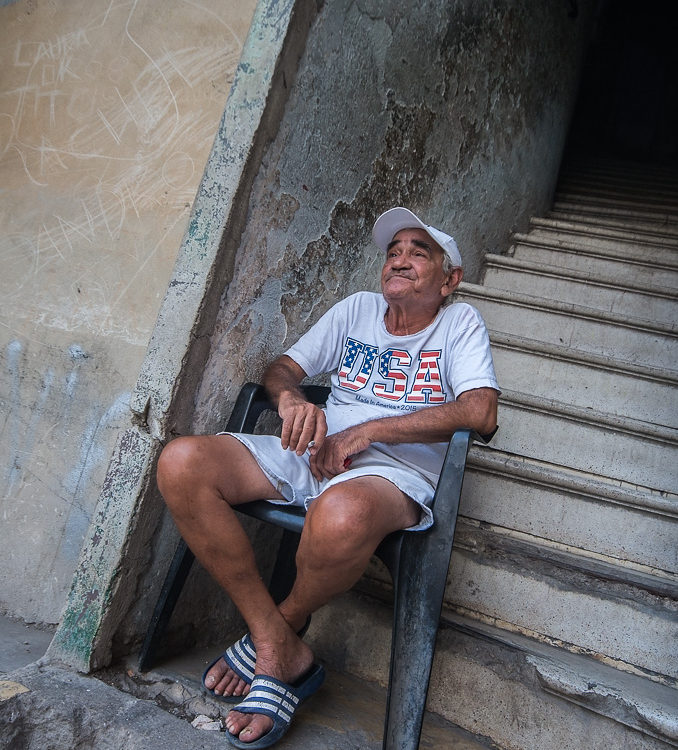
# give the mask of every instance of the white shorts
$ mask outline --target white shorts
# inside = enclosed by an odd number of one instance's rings
[[[292,450],[283,450],[279,436],[236,433],[219,433],[232,435],[248,448],[264,473],[285,500],[271,499],[271,503],[308,508],[311,502],[329,487],[360,476],[379,476],[388,480],[420,506],[421,511],[419,522],[405,530],[418,531],[429,528],[433,522],[433,515],[430,506],[436,488],[420,474],[402,464],[373,446],[353,458],[350,469],[330,479],[317,480],[310,471],[308,452],[299,457]]]

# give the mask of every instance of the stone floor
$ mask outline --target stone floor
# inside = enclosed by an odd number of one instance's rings
[[[198,714],[217,720],[227,714],[228,705],[203,696],[198,682],[204,667],[213,658],[212,651],[196,651],[160,664],[153,671],[139,674],[132,660],[128,665],[103,671],[96,676],[83,676],[41,660],[52,633],[0,616],[0,728],[0,748],[49,748],[68,750],[73,746],[127,750],[152,746],[170,749],[189,746],[197,748],[228,747],[221,732],[195,730],[190,723]],[[303,706],[287,736],[275,746],[283,750],[380,750],[385,699],[384,688],[349,675],[331,672],[321,690]],[[426,715],[420,750],[486,750],[488,746],[433,714]]]

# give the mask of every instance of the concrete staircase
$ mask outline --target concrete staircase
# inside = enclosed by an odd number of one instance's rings
[[[647,748],[678,746],[678,495],[678,346],[678,283],[678,178],[664,170],[600,163],[567,171],[550,215],[533,221],[527,234],[516,235],[507,256],[487,255],[483,285],[463,284],[457,296],[481,310],[490,331],[502,393],[499,431],[491,447],[472,448],[455,545],[429,703],[432,710],[499,747],[532,750]],[[386,579],[374,566],[364,584],[375,593]],[[366,631],[379,616],[363,602]],[[367,668],[344,662],[353,672]]]

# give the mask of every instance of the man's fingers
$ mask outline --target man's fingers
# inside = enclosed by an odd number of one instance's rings
[[[298,423],[298,415],[294,413],[283,419],[281,435],[281,443],[284,450],[291,447],[296,448],[296,443],[301,430],[301,426],[296,428],[297,435],[295,437],[295,427]]]
[[[304,422],[301,427],[301,431],[295,445],[293,443],[293,448],[295,447],[297,455],[303,455],[315,432],[315,420],[312,421],[307,419]]]
[[[324,412],[313,404],[307,403],[285,411],[283,418],[283,424],[281,434],[281,444],[284,449],[291,449],[301,456],[307,449],[308,444],[313,440],[317,446],[322,445],[326,432],[326,422]]]
[[[311,454],[309,461],[310,470],[312,474],[317,481],[321,481],[324,477],[318,465],[318,458],[317,454]]]
[[[349,468],[352,458],[345,455],[345,451],[337,441],[334,435],[327,438],[319,449],[311,453],[310,462],[311,471],[316,479],[320,481],[324,478],[330,479],[345,471]]]
[[[311,453],[317,453],[323,445],[327,434],[327,427],[325,413],[320,409],[315,425],[315,430],[313,434],[311,442],[313,445],[312,447],[309,442],[309,448],[311,448]]]

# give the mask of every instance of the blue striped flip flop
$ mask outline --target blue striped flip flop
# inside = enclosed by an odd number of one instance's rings
[[[314,663],[308,671],[292,684],[285,683],[275,678],[263,675],[256,675],[252,681],[248,696],[232,710],[244,713],[268,715],[274,722],[271,730],[257,740],[249,742],[243,742],[233,735],[227,735],[231,745],[242,750],[259,750],[270,747],[282,738],[288,730],[292,719],[299,705],[319,689],[325,678],[325,669],[320,665]]]

